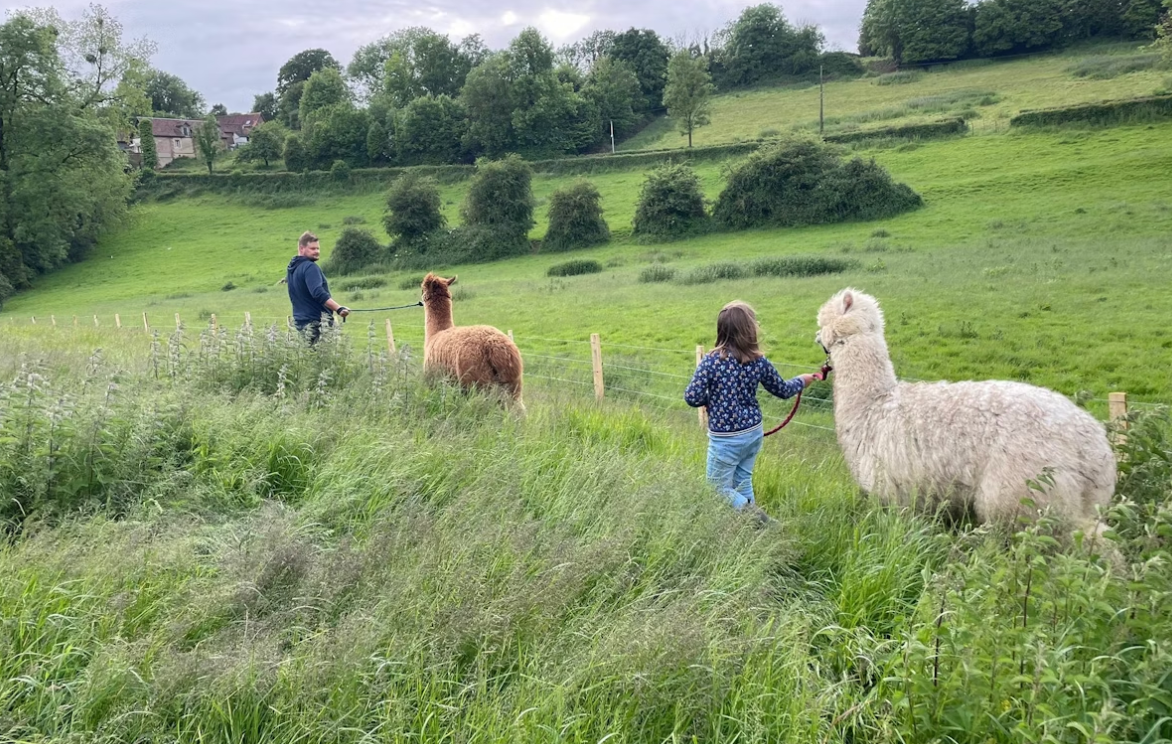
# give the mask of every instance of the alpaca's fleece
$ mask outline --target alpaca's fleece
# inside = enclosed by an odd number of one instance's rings
[[[862,489],[892,503],[908,504],[914,499],[929,509],[943,503],[955,508],[971,508],[980,521],[1008,524],[1022,511],[1022,498],[1032,498],[1037,507],[1087,529],[1097,520],[1096,507],[1106,507],[1113,495],[1116,476],[1115,459],[1103,425],[1059,393],[1023,383],[1005,381],[913,383],[897,382],[885,342],[883,315],[875,298],[847,288],[830,299],[818,312],[818,341],[828,351],[834,371],[835,420],[838,440],[851,472]]]
[[[519,350],[513,341],[498,329],[485,325],[457,327],[452,324],[450,285],[456,282],[456,277],[445,279],[429,273],[422,282],[425,318],[424,372],[427,377],[446,377],[456,380],[465,388],[476,386],[501,389],[511,398],[518,409],[524,410],[522,398],[523,364]]]

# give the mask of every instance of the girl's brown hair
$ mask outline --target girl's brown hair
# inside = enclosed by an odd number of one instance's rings
[[[758,343],[758,326],[753,308],[745,302],[735,301],[726,305],[719,313],[717,323],[717,336],[715,349],[723,359],[732,355],[739,363],[746,364],[762,356]]]

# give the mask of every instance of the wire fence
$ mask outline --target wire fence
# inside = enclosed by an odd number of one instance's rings
[[[603,341],[597,333],[587,338],[560,338],[512,334],[523,355],[526,379],[551,389],[561,387],[581,395],[593,389],[596,398],[635,402],[661,411],[697,412],[685,403],[682,396],[702,349]],[[84,329],[97,332],[120,331],[122,335],[164,333],[189,326],[179,314],[152,316],[146,312],[124,318],[117,313],[113,316],[83,315],[30,317],[26,323],[43,328]],[[790,424],[806,429],[833,432],[833,405],[829,383],[817,383],[803,394],[800,413]],[[1162,402],[1128,401],[1124,394],[1114,393],[1109,398],[1083,397],[1078,401],[1084,405],[1093,403],[1111,418],[1126,414],[1128,407],[1149,410],[1168,405]],[[260,328],[293,329],[292,317],[245,313],[234,315],[234,321]],[[761,405],[767,428],[785,417],[794,403],[763,395]],[[423,347],[423,328],[408,324],[401,329],[398,342]],[[390,317],[369,320],[371,334],[385,323],[386,341],[392,352],[397,342]],[[774,365],[785,376],[793,377],[816,371],[813,367],[774,361]],[[221,321],[214,313],[200,316],[193,324],[216,329]],[[9,315],[8,326],[18,324],[18,318]],[[916,378],[900,377],[908,382],[922,382]],[[702,413],[696,420],[704,422]]]

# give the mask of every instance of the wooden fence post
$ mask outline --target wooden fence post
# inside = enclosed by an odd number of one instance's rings
[[[213,333],[218,330],[217,319],[214,313],[210,317],[210,323],[211,329]]]
[[[604,399],[604,382],[600,338],[598,333],[592,333],[590,337],[592,356],[593,375],[596,400],[601,401]]]
[[[142,315],[143,317],[143,321],[145,333],[149,336],[151,334],[151,330],[149,324],[147,313],[144,311]]]
[[[97,315],[96,314],[93,316],[93,320],[95,328],[99,327],[99,320]]]
[[[507,330],[507,336],[508,336],[510,340],[515,342],[514,335],[512,329],[508,329],[510,330]]]
[[[702,429],[707,430],[708,422],[708,417],[705,405],[698,408],[698,416],[700,425]],[[703,359],[704,355],[704,349],[703,345],[697,345],[696,350],[696,362],[698,367]]]
[[[31,316],[31,323],[32,325],[36,325],[36,320],[35,316]]]
[[[396,353],[396,348],[391,321],[388,317],[385,321],[386,336],[387,340],[388,352],[392,355]]]
[[[51,315],[51,325],[56,328],[56,324],[55,315]]]
[[[244,315],[245,317],[245,325],[251,328],[252,324],[251,315],[249,311],[245,311]]]
[[[176,311],[175,316],[176,330],[179,331],[181,330],[181,323],[180,314]]]
[[[122,326],[120,318],[120,314],[116,313],[115,315],[115,319],[116,327],[120,330]]]
[[[78,326],[78,316],[74,315],[73,318],[73,326],[76,327]]]
[[[1127,392],[1113,392],[1108,395],[1109,409],[1109,418],[1110,422],[1118,427],[1121,431],[1127,428]],[[1126,442],[1126,436],[1121,433],[1117,433],[1115,437],[1116,444],[1122,444]]]

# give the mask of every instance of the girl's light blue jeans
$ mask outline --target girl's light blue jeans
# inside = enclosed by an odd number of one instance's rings
[[[741,509],[755,501],[752,483],[752,473],[755,461],[763,445],[763,431],[760,425],[751,430],[731,436],[713,436],[710,432],[706,477],[730,502],[734,508]]]

